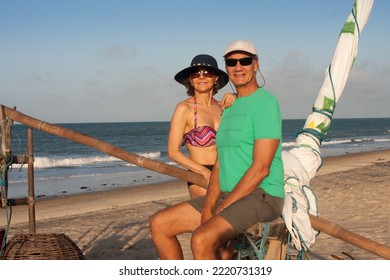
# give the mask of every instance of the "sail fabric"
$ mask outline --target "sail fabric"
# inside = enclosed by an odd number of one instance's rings
[[[310,181],[316,174],[322,163],[320,147],[330,127],[334,111],[337,103],[343,92],[344,88],[357,55],[359,38],[367,22],[373,6],[374,0],[355,0],[351,11],[340,33],[338,41],[331,62],[325,72],[325,76],[323,82],[313,106],[313,111],[307,118],[304,127],[295,140],[295,145],[291,150],[283,152],[282,156],[284,164],[285,192],[286,197],[282,216],[283,215],[287,228],[292,236],[292,240],[297,250],[309,250],[310,246],[315,243],[315,237],[318,233],[311,227],[309,213],[318,216],[318,208],[315,194],[311,190],[309,186]]]

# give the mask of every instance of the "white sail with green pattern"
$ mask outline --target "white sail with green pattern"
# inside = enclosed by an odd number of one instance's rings
[[[313,106],[313,111],[308,117],[302,130],[296,139],[296,143],[293,149],[287,152],[283,152],[283,160],[285,168],[285,191],[286,197],[283,215],[286,225],[290,232],[296,248],[299,250],[303,249],[308,250],[311,244],[315,243],[315,238],[316,232],[311,227],[308,213],[314,215],[318,215],[318,211],[315,196],[308,187],[310,181],[316,174],[322,163],[320,148],[322,142],[329,129],[337,103],[343,91],[356,57],[358,50],[358,44],[361,33],[367,21],[372,9],[374,0],[355,0],[352,10],[345,23],[340,33],[332,60],[326,70],[324,80]]]

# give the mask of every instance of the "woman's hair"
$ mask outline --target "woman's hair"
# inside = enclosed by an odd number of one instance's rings
[[[190,80],[190,76],[189,78],[188,76],[184,82],[184,86],[186,87],[187,91],[187,95],[189,96],[193,96],[195,95],[194,88],[191,84]],[[213,95],[214,95],[218,92],[219,84],[219,78],[214,84],[213,91]]]

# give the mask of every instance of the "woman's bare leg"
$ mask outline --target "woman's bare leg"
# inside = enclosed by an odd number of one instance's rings
[[[181,246],[176,236],[182,233],[194,231],[200,224],[200,213],[187,202],[184,202],[162,210],[154,214],[149,220],[151,236],[159,255],[160,259],[164,260],[167,259],[183,259],[183,254]]]
[[[203,187],[201,187],[197,185],[193,184],[194,185],[190,185],[188,189],[189,189],[189,193],[191,198],[193,198],[201,196],[205,196],[207,191],[207,189]]]

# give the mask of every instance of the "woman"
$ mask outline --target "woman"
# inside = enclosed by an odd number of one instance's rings
[[[218,68],[217,61],[211,56],[205,54],[201,54],[194,57],[189,67],[184,69],[175,75],[175,80],[184,85],[187,89],[187,93],[190,97],[183,101],[177,104],[171,120],[168,142],[168,156],[182,166],[203,176],[208,183],[217,155],[215,140],[216,132],[219,126],[221,116],[223,108],[231,106],[235,99],[235,94],[226,94],[223,98],[221,102],[216,101],[213,96],[228,83],[229,79],[226,73]],[[206,189],[190,182],[188,182],[189,193],[192,198],[206,194]],[[185,145],[190,156],[187,156],[179,149]]]

